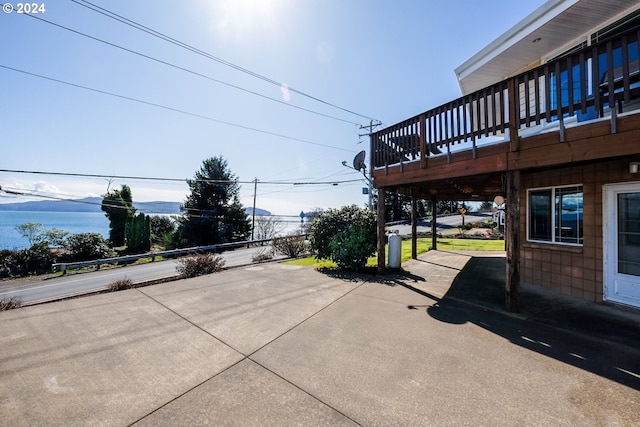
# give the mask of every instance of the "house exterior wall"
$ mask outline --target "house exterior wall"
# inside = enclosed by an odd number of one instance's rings
[[[522,284],[538,286],[590,301],[603,302],[603,186],[607,184],[640,181],[640,174],[629,174],[629,161],[640,161],[640,156],[628,157],[569,166],[521,173],[520,204],[520,266]],[[568,185],[583,185],[583,246],[578,246],[533,242],[527,241],[528,213],[527,190],[545,187],[567,186]]]
[[[377,189],[437,200],[491,200],[497,195],[505,195],[507,200],[506,247],[508,263],[506,277],[507,308],[518,311],[518,284],[539,286],[591,301],[600,302],[606,297],[624,304],[640,307],[640,275],[636,274],[637,235],[614,225],[603,224],[605,214],[636,222],[638,185],[605,187],[610,184],[640,182],[640,174],[629,174],[629,161],[640,162],[640,77],[638,61],[640,41],[640,13],[637,5],[627,1],[615,2],[621,9],[613,12],[611,0],[578,0],[568,5],[577,8],[569,12],[560,11],[546,23],[524,21],[513,28],[527,29],[522,44],[515,48],[502,37],[457,69],[458,76],[468,80],[464,96],[371,134],[370,170]],[[580,41],[564,32],[568,25],[575,25]],[[528,214],[530,193],[535,220],[530,228]],[[634,195],[627,198],[618,194],[628,188]],[[384,267],[384,248],[383,244],[378,263]],[[627,274],[627,264],[634,266],[634,274]],[[529,228],[537,241],[528,241]],[[597,11],[609,9],[610,17]],[[531,40],[546,41],[534,45]]]

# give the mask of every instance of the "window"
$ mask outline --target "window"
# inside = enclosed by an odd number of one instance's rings
[[[633,29],[632,28],[640,23],[640,9],[639,9],[619,20],[599,30],[591,35],[591,43],[596,43],[626,31]]]
[[[572,186],[530,190],[528,192],[528,240],[555,243],[583,245],[583,191],[582,186]]]
[[[617,193],[618,215],[617,223],[618,243],[618,273],[630,275],[640,276],[640,260],[637,253],[640,249],[640,192],[626,193]]]
[[[613,70],[608,70],[609,60],[607,51],[600,50],[597,59],[597,67],[594,67],[594,61],[589,51],[585,52],[585,76],[580,71],[580,64],[576,63],[576,52],[594,44],[608,40],[612,40],[627,32],[632,31],[637,28],[640,23],[640,8],[621,19],[593,33],[578,44],[545,62],[550,63],[573,55],[572,65],[566,66],[565,61],[561,61],[561,72],[557,75],[552,69],[548,76],[549,91],[549,110],[547,119],[549,123],[558,121],[558,106],[565,110],[561,115],[565,118],[569,116],[567,109],[570,103],[573,103],[578,122],[594,119],[599,115],[593,105],[587,106],[586,112],[582,112],[581,107],[576,109],[582,100],[583,90],[587,102],[593,103],[593,98],[600,89],[600,95],[608,95],[607,84],[610,79],[615,82],[615,93],[622,92],[623,62],[624,57],[622,47],[616,43],[611,51]],[[635,89],[640,87],[639,79],[633,77],[638,75],[640,50],[638,40],[628,42],[626,55],[628,70],[631,77],[630,88]],[[609,107],[608,96],[602,98],[602,107]],[[573,99],[570,99],[569,84],[569,76],[572,82]],[[557,104],[560,96],[560,105]]]

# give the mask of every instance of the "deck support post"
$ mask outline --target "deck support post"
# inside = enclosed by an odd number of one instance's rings
[[[416,191],[413,187],[411,190],[411,250],[412,256],[411,254],[412,259],[417,259],[417,224],[418,220],[417,219],[418,215],[417,210],[417,204]]]
[[[519,261],[520,257],[519,242],[520,215],[519,206],[520,170],[507,171],[506,208],[505,243],[506,249],[506,273],[505,296],[505,307],[508,312],[519,312],[520,308],[520,282]]]
[[[386,267],[386,256],[385,252],[386,238],[385,221],[386,223],[385,212],[385,200],[386,192],[384,188],[379,188],[378,191],[377,218],[377,239],[378,249],[377,270],[379,274],[384,274]]]
[[[518,106],[519,104],[516,83],[514,78],[510,78],[507,84],[509,104],[508,117],[508,124],[510,143],[510,152],[518,152],[520,149],[519,126],[519,110]]]
[[[437,219],[437,203],[438,199],[436,194],[431,196],[432,212],[431,224],[432,242],[432,250],[437,250],[437,223],[436,225]]]

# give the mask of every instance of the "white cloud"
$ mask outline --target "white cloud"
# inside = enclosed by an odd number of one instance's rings
[[[283,97],[283,100],[288,102],[291,98],[291,96],[288,85],[283,83],[280,87],[281,92]]]
[[[32,188],[30,189],[34,192],[38,193],[59,194],[60,192],[59,188],[56,186],[47,182],[43,181],[36,181],[32,183]]]
[[[12,177],[6,178],[0,176],[0,186],[9,191],[26,193],[23,195],[8,194],[0,191],[0,203],[10,203],[39,200],[44,200],[48,197],[71,199],[79,199],[89,197],[100,197],[107,192],[107,187],[111,190],[120,188],[121,184],[128,184],[132,190],[134,201],[172,201],[183,202],[188,192],[187,184],[171,183],[162,182],[157,184],[129,182],[112,182],[110,185],[107,179],[58,178],[51,180],[43,180],[31,181]],[[35,195],[29,197],[28,192]]]
[[[18,202],[36,200],[42,200],[42,197],[36,197],[38,196],[61,197],[63,196],[57,186],[45,181],[26,181],[18,179],[12,179],[14,180],[0,182],[0,186],[5,190],[1,193],[3,198],[0,202]],[[36,196],[30,196],[30,194],[34,194]]]

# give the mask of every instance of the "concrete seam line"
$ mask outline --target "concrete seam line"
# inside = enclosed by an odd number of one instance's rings
[[[152,411],[129,424],[129,427],[132,426],[166,406],[230,369],[245,360],[249,360],[280,378],[324,405],[330,408],[356,424],[361,425],[345,414],[291,382],[239,351],[222,340],[208,332],[168,307],[149,295],[145,293],[140,289],[135,289],[140,293],[185,321],[243,356],[240,360],[234,363],[212,376],[206,379],[158,407]],[[267,343],[250,354],[255,354],[255,353],[284,335],[316,315],[368,282],[363,280],[363,282],[316,312]]]
[[[280,338],[290,332],[294,329],[306,322],[337,302],[345,297],[354,291],[358,289],[363,285],[367,283],[367,281],[363,281],[363,282],[349,291],[339,297],[325,306],[321,308],[303,320],[296,324],[268,342],[246,356],[249,358],[256,353]]]
[[[316,316],[337,302],[369,282],[368,278],[352,289],[341,296],[320,309],[305,319],[300,322],[248,355],[246,358],[284,381],[322,404],[338,413],[361,427],[361,424],[346,414],[304,389],[255,360],[251,357],[259,351],[290,332],[310,319]]]
[[[245,356],[238,361],[223,369],[219,372],[204,380],[178,395],[157,407],[155,409],[129,424],[128,423],[128,427],[132,426],[153,414],[163,408],[189,393],[194,390],[223,373],[247,359],[249,359]]]
[[[199,326],[162,303],[151,296],[145,293],[140,289],[136,288],[136,290],[146,297],[164,308],[193,326],[216,340],[221,343],[242,355],[245,359],[248,356],[243,353],[227,343],[221,339],[212,334],[208,331]]]
[[[343,412],[329,404],[313,394],[287,379],[270,369],[255,360],[250,357],[248,357],[249,360],[276,376],[300,391],[329,408],[333,410],[359,426],[363,426],[361,424]]]
[[[197,384],[166,402],[128,425],[129,427],[134,425],[147,417],[151,415],[202,385],[245,360],[249,358],[246,355],[204,329],[184,317],[144,292],[140,289],[136,288],[136,290],[146,297],[167,310],[203,332],[224,345],[230,348],[242,356],[242,358],[236,362],[221,370],[215,374]]]

